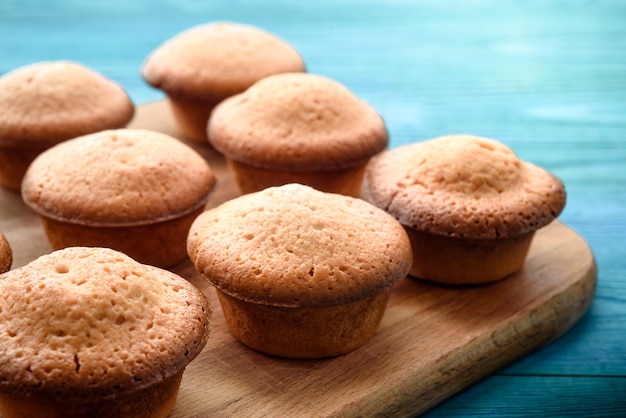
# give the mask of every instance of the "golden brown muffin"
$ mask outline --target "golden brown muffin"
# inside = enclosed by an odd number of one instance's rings
[[[364,197],[392,215],[404,225],[411,239],[414,255],[414,263],[410,273],[414,277],[450,284],[476,284],[499,280],[519,270],[523,266],[534,232],[554,220],[564,208],[566,197],[564,186],[558,178],[538,166],[520,160],[510,148],[495,140],[467,135],[449,135],[423,142],[410,144],[387,151],[372,159],[366,170]]]
[[[322,76],[305,73],[292,73],[270,76],[256,83],[245,92],[227,99],[217,106],[209,121],[208,129],[211,144],[226,156],[240,190],[244,193],[258,191],[268,187],[291,183],[302,183],[326,192],[333,192],[358,197],[361,186],[364,168],[371,157],[386,148],[388,144],[388,134],[383,120],[375,110],[357,97],[340,83]]]
[[[125,255],[111,249],[72,247],[43,256],[28,264],[0,276],[0,408],[4,418],[19,417],[165,417],[173,408],[184,369],[203,349],[209,336],[211,319],[211,307],[207,298],[187,280],[168,271],[138,263]]]
[[[130,121],[134,113],[134,107],[128,96],[121,86],[91,69],[74,62],[63,61],[37,63],[16,69],[0,78],[0,184],[8,188],[19,191],[22,179],[28,166],[36,156],[46,149],[60,142],[74,137],[107,129],[123,128]]]
[[[11,267],[13,261],[12,254],[12,250],[5,236],[0,231],[0,274],[8,271]]]
[[[243,91],[255,82],[267,76],[278,73],[305,71],[305,65],[300,55],[292,46],[282,39],[264,30],[251,26],[225,22],[216,22],[191,28],[177,35],[154,50],[143,65],[142,75],[149,84],[164,91],[168,98],[176,120],[182,133],[190,139],[206,143],[207,137],[206,127],[209,116],[214,106],[227,97]]]
[[[234,336],[248,346],[266,354],[292,358],[320,358],[344,354],[366,343],[373,335],[384,313],[392,285],[406,276],[412,261],[409,240],[401,225],[385,212],[362,200],[337,194],[321,192],[304,185],[289,184],[238,197],[200,215],[191,227],[188,242],[189,256],[202,277],[215,286],[225,317]]]
[[[112,248],[125,253],[143,263],[164,267],[173,265],[186,257],[186,238],[189,227],[197,215],[202,212],[215,182],[215,178],[208,164],[200,154],[178,140],[163,134],[146,130],[121,129],[104,131],[63,142],[41,154],[31,165],[25,176],[22,191],[23,201],[41,216],[47,235],[54,249],[76,246],[98,246]]]

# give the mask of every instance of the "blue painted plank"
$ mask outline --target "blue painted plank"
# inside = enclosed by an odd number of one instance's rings
[[[579,417],[584,418],[593,417],[626,417],[626,378],[609,378],[591,377],[587,379],[578,379],[565,376],[546,376],[538,377],[516,376],[494,376],[468,389],[460,396],[454,397],[423,415],[429,418],[454,416],[477,417],[503,416],[510,417]]]

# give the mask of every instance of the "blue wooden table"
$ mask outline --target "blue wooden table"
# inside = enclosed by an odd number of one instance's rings
[[[436,1],[384,0],[294,2],[286,0],[261,2],[243,1],[149,1],[109,0],[105,2],[0,0],[0,74],[34,61],[68,59],[86,64],[122,84],[136,104],[162,99],[162,93],[147,86],[138,71],[149,52],[166,39],[193,25],[218,20],[227,20],[260,26],[287,39],[303,54],[310,72],[326,75],[342,82],[381,112],[390,130],[392,147],[449,133],[469,133],[495,138],[509,145],[520,157],[547,168],[563,179],[568,191],[568,204],[560,219],[586,239],[596,256],[599,269],[597,295],[588,313],[569,332],[555,342],[477,384],[430,411],[429,416],[626,416],[626,143],[626,1]]]

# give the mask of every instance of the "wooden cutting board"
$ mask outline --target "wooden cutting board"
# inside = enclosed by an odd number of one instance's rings
[[[468,386],[560,336],[582,316],[591,303],[596,287],[597,271],[593,254],[584,240],[564,224],[555,222],[537,233],[523,270],[506,280],[486,286],[453,288],[404,279],[394,287],[387,311],[375,336],[366,345],[347,355],[325,360],[301,361],[272,358],[253,351],[238,343],[229,333],[214,291],[200,279],[188,260],[172,269],[204,290],[214,305],[213,331],[205,350],[187,367],[172,417],[342,416],[405,416],[425,411]],[[14,269],[51,250],[38,219],[22,202],[19,194],[0,188],[0,230],[4,232],[14,251]],[[165,101],[140,106],[130,127],[151,129],[179,136]],[[208,147],[193,145],[207,158],[218,178],[218,184],[208,206],[214,206],[238,195],[223,158]]]

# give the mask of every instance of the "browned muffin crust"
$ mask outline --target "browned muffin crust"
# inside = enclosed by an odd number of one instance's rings
[[[188,241],[188,254],[201,275],[220,290],[236,298],[249,302],[275,306],[298,307],[332,306],[369,297],[406,276],[412,261],[411,248],[403,227],[394,219],[383,211],[362,200],[341,195],[321,192],[300,184],[289,184],[238,197],[206,212],[197,218],[190,231]]]
[[[371,160],[366,170],[365,179],[367,199],[392,215],[407,227],[424,232],[451,237],[478,239],[488,239],[521,235],[535,230],[554,220],[563,210],[566,200],[564,184],[558,178],[541,167],[522,161],[507,147],[498,141],[469,135],[450,135],[423,142],[405,145],[382,153]]]
[[[193,149],[176,139],[154,131],[129,129],[103,131],[66,141],[46,151],[35,160],[26,173],[22,188],[22,195],[25,203],[44,216],[73,223],[101,226],[121,226],[150,224],[176,218],[204,206],[216,180],[207,162]]]
[[[109,249],[74,247],[45,255],[27,265],[0,276],[0,391],[5,394],[47,396],[63,402],[77,401],[84,402],[128,395],[176,376],[204,347],[210,331],[211,308],[207,299],[200,291],[184,279],[168,271],[140,264],[121,253]]]
[[[37,62],[14,70],[0,78],[0,144],[6,146],[27,147],[50,146],[58,142],[78,136],[106,129],[122,128],[133,118],[134,107],[130,99],[121,86],[97,72],[80,64],[68,61]]]
[[[5,236],[0,231],[0,274],[5,272],[9,270],[12,264],[13,260],[12,250]]]
[[[305,71],[305,65],[298,51],[284,40],[266,31],[256,27],[228,22],[215,22],[193,27],[177,35],[160,46],[149,56],[142,68],[142,75],[149,84],[175,96],[182,96],[189,100],[197,100],[201,102],[216,102],[233,94],[241,92],[258,80],[272,74],[284,72]]]
[[[294,171],[311,171],[351,167],[367,161],[371,157],[386,148],[388,144],[388,134],[382,117],[371,107],[338,82],[322,76],[304,73],[290,73],[271,76],[261,80],[244,92],[225,100],[214,109],[208,124],[209,140],[214,147],[231,159],[257,167]]]

